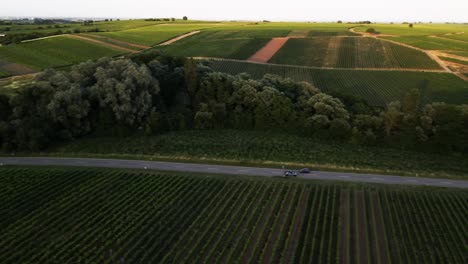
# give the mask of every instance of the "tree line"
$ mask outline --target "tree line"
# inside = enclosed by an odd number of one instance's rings
[[[24,150],[36,151],[47,148],[51,144],[58,141],[70,141],[87,135],[106,136],[153,135],[169,131],[191,129],[225,129],[264,130],[298,134],[313,138],[344,141],[367,145],[383,145],[400,148],[430,150],[445,152],[468,152],[468,105],[452,105],[444,103],[421,105],[420,92],[416,89],[410,91],[401,102],[393,102],[385,108],[372,107],[363,100],[339,94],[325,94],[308,82],[296,82],[273,75],[266,75],[260,80],[253,79],[247,74],[232,76],[224,73],[214,72],[208,65],[189,59],[167,57],[154,50],[121,59],[104,58],[94,62],[90,61],[75,66],[68,72],[47,70],[37,76],[36,80],[20,89],[12,96],[0,95],[0,144],[5,151]]]

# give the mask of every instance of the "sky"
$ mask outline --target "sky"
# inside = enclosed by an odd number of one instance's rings
[[[332,21],[341,20],[345,21],[368,20],[378,22],[400,22],[404,21],[415,22],[468,22],[468,0],[318,0],[198,0],[46,0],[2,0],[0,7],[0,17],[57,17],[118,18],[180,17],[187,16],[191,19],[214,20],[260,20],[283,21]]]

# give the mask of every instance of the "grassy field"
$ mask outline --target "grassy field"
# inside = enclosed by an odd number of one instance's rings
[[[142,27],[126,30],[113,32],[95,33],[95,34],[119,40],[131,43],[145,45],[150,46],[155,45],[180,35],[194,31],[216,26],[217,24],[210,23],[208,24],[182,24],[158,25]]]
[[[19,63],[27,65],[38,69],[42,69],[64,65],[74,64],[91,59],[96,59],[102,57],[109,57],[121,54],[123,52],[113,50],[103,46],[85,41],[69,38],[65,36],[51,38],[31,42],[18,44],[0,47],[0,57]]]
[[[362,171],[393,174],[415,175],[440,178],[446,177],[468,179],[468,161],[461,156],[448,156],[386,148],[382,146],[370,147],[359,146],[337,142],[322,141],[284,134],[274,134],[262,132],[222,130],[220,131],[189,131],[173,132],[151,137],[134,136],[127,138],[88,138],[50,148],[47,152],[60,156],[102,156],[145,159],[156,158],[193,162],[207,162],[280,167],[282,165],[297,167],[307,166],[324,170]]]
[[[435,262],[463,263],[465,256],[466,226],[468,199],[467,191],[426,188],[413,188],[306,181],[265,178],[232,177],[194,174],[183,174],[129,170],[44,168],[25,168],[8,167],[0,169],[0,211],[3,216],[0,221],[0,258],[7,263],[81,262],[90,263],[251,263],[255,262],[274,263],[356,263]]]
[[[390,40],[396,41],[410,45],[416,47],[427,50],[441,50],[460,51],[464,51],[468,50],[468,42],[463,42],[449,39],[445,38],[441,38],[429,36],[409,36],[405,37],[383,37]]]
[[[358,32],[364,32],[371,27],[382,34],[386,34],[402,36],[419,36],[438,35],[447,34],[451,33],[468,32],[468,25],[458,24],[414,24],[413,28],[409,28],[409,24],[375,24],[371,25],[365,25],[354,29]]]
[[[426,103],[435,101],[459,104],[465,104],[468,100],[468,83],[454,75],[446,73],[412,72],[390,71],[334,70],[312,69],[301,67],[294,67],[278,65],[263,65],[244,62],[228,61],[212,61],[210,65],[214,70],[224,72],[231,74],[248,73],[255,78],[260,78],[269,73],[292,79],[296,81],[306,81],[312,83],[323,91],[328,92],[334,91],[359,97],[365,99],[371,104],[379,106],[384,106],[390,102],[403,99],[405,95],[410,89],[417,88],[421,89],[423,93],[423,102]]]
[[[441,60],[442,58],[442,60],[456,63],[464,65],[468,65],[468,61],[465,61],[452,58],[446,57],[440,57]]]
[[[239,32],[223,31],[217,31],[209,30],[195,35],[177,42],[171,45],[157,48],[161,50],[166,54],[174,56],[193,57],[217,57],[224,58],[241,59],[243,60],[248,58],[265,45],[270,39],[268,38],[251,38],[247,36],[240,37],[231,35],[235,34],[239,34]]]
[[[440,69],[440,66],[423,52],[381,40],[372,38],[346,38],[324,37],[322,38],[298,39],[290,39],[286,44],[271,60],[272,63],[305,66],[327,67],[348,68],[412,68],[435,69]]]

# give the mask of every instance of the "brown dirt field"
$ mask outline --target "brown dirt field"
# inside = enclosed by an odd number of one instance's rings
[[[25,65],[16,63],[11,63],[7,61],[1,60],[0,61],[0,71],[3,71],[8,73],[12,75],[25,75],[37,72],[37,71]]]
[[[383,215],[378,205],[378,197],[376,192],[372,192],[371,197],[373,209],[376,228],[377,229],[376,240],[377,246],[379,251],[380,263],[388,263],[388,258],[386,244],[385,246],[386,237],[384,225],[384,222],[382,216]]]
[[[349,192],[344,190],[341,194],[340,203],[340,219],[341,225],[340,229],[341,235],[340,239],[341,259],[341,263],[346,264],[351,262],[348,258],[349,245],[348,244],[348,235],[350,231],[350,228],[348,224],[349,212]]]
[[[135,53],[139,51],[115,45],[98,40],[91,38],[83,36],[77,35],[67,35],[67,37],[75,38],[78,39],[86,41],[91,42],[105,46],[113,49],[130,53]]]
[[[366,220],[364,199],[364,195],[362,191],[358,191],[360,192],[357,192],[357,208],[355,208],[357,215],[358,230],[357,235],[354,242],[358,245],[359,245],[359,263],[368,263],[367,244],[367,238],[366,231],[365,231],[367,227]]]
[[[285,45],[289,38],[287,37],[284,37],[280,38],[274,38],[269,42],[261,49],[251,57],[247,60],[250,61],[266,63]]]
[[[174,38],[160,44],[157,46],[164,46],[172,44],[180,40],[193,35],[200,33],[202,31],[192,31],[194,32],[187,33]]]
[[[310,31],[298,30],[294,30],[290,32],[287,37],[290,38],[304,38],[308,37]]]
[[[141,45],[135,44],[123,41],[105,37],[103,36],[82,33],[79,35],[82,35],[90,38],[99,40],[100,39],[104,39],[112,43],[133,47],[139,49],[148,49],[152,47]]]
[[[299,237],[303,224],[307,207],[307,203],[309,200],[310,193],[310,189],[306,189],[303,197],[299,204],[297,212],[296,219],[295,223],[293,225],[293,229],[291,232],[289,240],[290,241],[289,245],[287,245],[286,255],[285,255],[283,263],[291,263],[292,259],[294,255],[299,241]]]

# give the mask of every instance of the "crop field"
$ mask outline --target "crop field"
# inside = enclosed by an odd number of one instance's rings
[[[359,97],[366,100],[372,105],[383,106],[393,101],[402,100],[409,89],[418,88],[422,90],[423,99],[423,103],[434,102],[444,102],[456,104],[465,104],[468,100],[468,83],[452,74],[446,73],[414,72],[392,71],[341,70],[312,69],[305,67],[299,67],[279,65],[266,65],[243,62],[239,61],[221,60],[211,61],[210,65],[214,70],[231,74],[249,73],[253,78],[261,78],[266,74],[274,74],[297,81],[306,81],[312,83],[318,88],[325,92],[329,92],[334,91]]]
[[[460,51],[464,51],[468,50],[468,42],[464,42],[450,39],[446,38],[441,38],[430,36],[408,36],[406,37],[384,37],[384,38],[395,41],[410,45],[416,47],[427,50],[443,50]]]
[[[437,35],[457,33],[464,32],[468,32],[468,25],[456,24],[414,24],[413,28],[409,28],[409,24],[375,24],[371,25],[365,25],[355,28],[356,32],[364,32],[371,27],[382,34],[390,35],[403,36],[422,36]]]
[[[468,179],[468,160],[461,156],[441,155],[388,148],[384,146],[360,146],[348,143],[324,141],[281,133],[229,130],[217,130],[215,131],[182,131],[166,133],[150,137],[136,136],[122,138],[114,137],[101,137],[85,138],[50,148],[47,152],[59,156],[75,156],[94,157],[98,156],[148,159],[152,158],[194,162],[205,162],[210,161],[231,164],[249,164],[257,166],[287,165],[295,167],[310,167],[328,170],[365,171],[377,173],[390,173],[406,175],[430,177]]]
[[[326,67],[347,68],[411,68],[434,69],[440,69],[440,66],[423,52],[374,38],[351,38],[321,37],[320,38],[300,39],[290,39],[282,49],[274,56],[270,62],[280,64],[284,64],[304,66]]]
[[[63,36],[64,37],[58,37],[46,39],[25,43],[11,45],[0,47],[0,57],[19,63],[27,65],[38,69],[42,69],[59,66],[74,64],[88,60],[103,57],[109,57],[121,54],[123,53],[103,46]]]
[[[113,32],[95,33],[95,34],[131,43],[152,46],[180,35],[193,31],[216,26],[217,24],[210,23],[212,24],[180,24],[158,25],[135,28],[135,29],[126,30]]]
[[[0,206],[0,259],[7,263],[81,262],[92,263],[122,262],[127,263],[241,263],[263,262],[268,263],[356,263],[435,262],[464,263],[467,237],[468,196],[466,191],[423,188],[392,187],[373,185],[357,185],[263,178],[234,177],[122,170],[46,168],[22,168],[9,167],[0,169],[0,195],[2,202]]]

